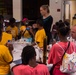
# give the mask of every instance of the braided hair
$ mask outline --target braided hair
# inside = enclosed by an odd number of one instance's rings
[[[28,61],[31,60],[35,55],[36,57],[36,53],[35,50],[33,46],[27,46],[23,48],[22,55],[22,64],[26,65],[30,62]]]

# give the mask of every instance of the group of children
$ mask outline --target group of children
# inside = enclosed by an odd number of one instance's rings
[[[28,25],[28,19],[26,18],[23,19],[22,22],[23,23],[19,29],[18,28],[16,25],[16,21],[15,23],[16,20],[13,18],[12,17],[9,21],[9,25],[6,27],[6,31],[3,30],[3,26],[1,22],[0,23],[0,74],[6,75],[10,75],[9,71],[10,73],[10,64],[13,60],[12,54],[13,46],[10,44],[8,44],[9,39],[11,42],[14,37],[15,40],[19,40],[18,39],[20,33],[21,37],[28,38],[32,37],[32,39],[33,37],[35,41],[33,42],[36,42],[41,49],[43,46],[43,42],[45,37],[46,39],[46,34],[44,29],[43,26],[43,21],[40,19],[36,21],[37,29],[38,29],[36,33],[34,33],[33,28],[33,27]],[[44,67],[46,69],[41,68],[41,72],[44,72],[46,74],[44,75],[49,75],[49,73],[46,67],[47,66],[42,65],[38,65],[36,62],[35,56],[36,56],[35,50],[32,46],[28,46],[23,49],[22,58],[23,63],[25,64],[26,61],[28,63],[26,64],[29,65],[30,62],[30,65],[34,65],[30,67],[29,66],[27,66],[27,68],[36,67],[36,68],[40,67]],[[0,18],[4,20],[3,17],[0,17]],[[29,54],[27,51],[26,53],[27,49],[29,52]],[[28,57],[28,53],[29,55],[30,54],[30,55]],[[39,69],[38,74],[40,71]],[[39,75],[44,74],[42,73]],[[27,59],[24,58],[26,57]],[[47,70],[46,72],[44,71]],[[33,53],[31,52],[35,52]],[[31,55],[30,52],[31,53],[32,53]],[[24,56],[25,54],[26,56]],[[32,64],[33,63],[35,64]]]
[[[3,32],[2,41],[1,43],[4,44],[9,40],[12,40],[13,37],[15,40],[22,38],[20,37],[29,38],[33,38],[34,39],[34,43],[35,41],[41,49],[43,46],[43,42],[45,37],[46,39],[46,34],[44,29],[43,26],[43,21],[40,19],[36,21],[37,26],[37,30],[38,29],[36,33],[34,33],[33,28],[32,26],[29,26],[28,22],[30,21],[26,18],[25,17],[22,21],[22,24],[20,28],[18,30],[18,28],[15,23],[15,19],[13,18],[12,18],[9,20],[9,24],[6,28],[6,32]],[[9,39],[4,39],[6,38],[4,37],[8,38]],[[6,34],[7,34],[7,35],[6,36]],[[5,43],[4,41],[5,40]]]

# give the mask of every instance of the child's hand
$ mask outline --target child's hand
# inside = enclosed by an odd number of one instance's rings
[[[33,28],[37,28],[37,24],[33,24],[33,26],[32,24]]]
[[[6,45],[10,51],[13,51],[14,47],[13,48],[13,44],[9,44],[7,43]]]

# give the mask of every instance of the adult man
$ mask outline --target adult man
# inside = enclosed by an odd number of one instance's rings
[[[74,25],[71,29],[71,35],[74,40],[76,40],[76,25]]]

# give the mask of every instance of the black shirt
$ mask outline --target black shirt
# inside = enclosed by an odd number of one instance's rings
[[[44,27],[46,34],[46,36],[49,32],[50,33],[51,28],[53,21],[53,20],[52,16],[48,16],[47,18],[43,19],[44,24],[43,28]]]

